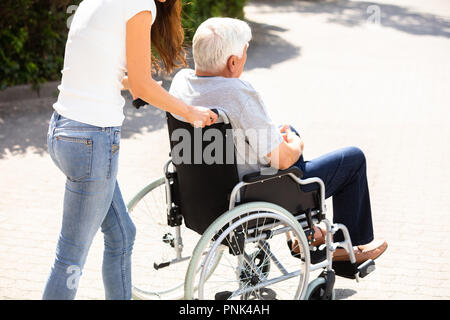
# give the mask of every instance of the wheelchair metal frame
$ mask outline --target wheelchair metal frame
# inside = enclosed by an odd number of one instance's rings
[[[306,185],[317,183],[319,186],[321,209],[311,212],[311,219],[314,224],[319,220],[315,217],[319,212],[323,218],[319,221],[325,223],[327,232],[325,241],[326,251],[326,259],[313,265],[310,261],[309,254],[305,261],[304,273],[308,278],[310,272],[321,269],[326,269],[328,273],[333,271],[332,253],[339,247],[344,248],[349,254],[351,264],[356,264],[356,259],[353,251],[353,247],[347,227],[342,224],[332,224],[325,216],[327,210],[325,202],[325,186],[322,180],[316,177],[314,178],[302,179],[291,173],[287,173],[288,176],[300,185]],[[159,265],[166,266],[188,260],[192,257],[189,256],[183,257],[183,241],[181,233],[181,226],[175,226],[176,233],[174,238],[176,258],[171,261],[164,262]],[[283,275],[266,283],[265,285],[282,281],[298,275],[300,270],[288,273],[272,251],[264,246],[260,246]],[[167,213],[169,218],[172,207],[171,180],[173,180],[169,167],[173,159],[169,159],[164,166],[164,170]],[[237,183],[230,194],[229,206],[229,210],[233,209],[239,202],[242,188],[249,185],[262,182],[246,182],[242,181]],[[282,224],[280,221],[271,225],[262,227],[257,226],[255,227],[259,231],[271,229],[270,237],[288,232],[292,229],[287,226],[271,231]],[[240,266],[245,262],[262,279],[266,278],[250,258],[245,252],[238,257]],[[301,214],[294,217],[303,229],[309,226],[305,214]],[[255,237],[246,239],[246,242],[256,242],[263,243],[267,237],[267,233],[261,233]],[[333,242],[332,237],[338,230],[342,230],[345,240],[337,243]],[[226,124],[230,123],[226,114],[222,110],[217,110],[219,113],[219,119]],[[355,280],[359,283],[359,274],[355,273]],[[238,294],[245,294],[245,290],[239,289]],[[202,272],[201,279],[206,277],[205,272]],[[216,241],[216,248],[222,241]],[[310,250],[317,250],[317,248],[310,246]],[[275,176],[267,179],[274,179],[281,176]],[[234,224],[230,224],[229,228],[232,228]],[[257,214],[249,216],[253,218]]]
[[[310,297],[317,294],[314,288],[324,290],[323,299],[334,298],[333,288],[336,275],[354,279],[358,282],[374,269],[374,262],[357,264],[349,232],[345,225],[331,222],[326,218],[325,189],[324,181],[317,177],[302,179],[300,173],[292,169],[281,171],[273,175],[256,174],[247,176],[243,180],[234,184],[239,179],[233,178],[232,184],[228,183],[226,191],[221,189],[221,193],[226,192],[229,197],[228,203],[221,202],[221,211],[228,210],[219,217],[212,216],[208,219],[217,219],[212,222],[203,234],[204,225],[198,229],[193,224],[192,229],[203,236],[190,256],[183,256],[184,247],[181,226],[187,226],[187,217],[197,217],[187,210],[186,219],[181,216],[180,204],[175,202],[180,201],[178,191],[172,185],[177,182],[177,168],[170,157],[163,167],[164,179],[158,179],[158,186],[165,184],[165,203],[168,226],[176,229],[174,237],[171,231],[163,236],[163,241],[170,244],[175,251],[175,258],[161,258],[166,261],[156,261],[153,266],[156,270],[175,264],[190,260],[188,270],[184,279],[185,289],[185,297],[192,298],[192,290],[198,290],[200,299],[203,294],[203,286],[210,273],[204,266],[209,266],[216,254],[220,253],[217,264],[226,248],[237,258],[236,272],[240,287],[227,298],[239,296],[244,299],[250,294],[261,295],[255,291],[282,281],[301,275],[302,283],[298,287],[295,298]],[[305,202],[304,207],[296,207],[300,203],[288,202],[278,205],[278,200],[286,201],[286,198],[268,195],[267,201],[259,201],[270,188],[244,190],[243,188],[287,176],[299,186],[317,184],[320,188],[312,194],[313,202]],[[286,235],[291,253],[294,257],[299,258],[304,262],[298,270],[287,270],[279,260],[285,258],[280,255],[276,257],[267,240],[282,234]],[[260,267],[253,253],[247,253],[253,249],[244,250],[246,243],[255,245],[263,255],[265,261],[270,261],[281,273],[270,279],[264,268]],[[339,247],[344,248],[349,255],[351,268],[346,270],[347,264],[336,263],[333,270],[333,252]],[[326,227],[325,243],[317,247],[312,246],[315,225],[322,222]],[[257,279],[251,288],[245,288],[246,284],[242,282],[242,273],[251,271]],[[214,109],[219,115],[218,122],[230,124],[227,115],[219,109]],[[324,269],[318,278],[309,284],[310,273],[320,269]],[[291,231],[301,248],[298,253],[293,251]],[[345,241],[334,242],[333,237],[341,229]],[[244,227],[236,227],[251,220],[256,220],[256,224],[252,223]],[[258,218],[270,219],[266,224],[258,224]],[[194,281],[200,271],[200,279],[197,285]],[[135,287],[132,289],[144,294],[149,294]],[[293,199],[297,196],[291,193],[287,199]],[[231,243],[224,245],[224,241],[230,239]],[[215,230],[220,230],[216,239]],[[174,288],[181,288],[182,283]],[[263,195],[258,198],[259,191]],[[306,236],[313,235],[309,240]],[[234,187],[229,195],[229,189]],[[306,284],[307,290],[303,290]]]

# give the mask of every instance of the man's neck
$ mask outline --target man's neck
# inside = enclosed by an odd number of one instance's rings
[[[195,71],[195,75],[199,77],[224,77],[226,78],[231,77],[225,73],[227,72],[214,72],[216,73],[201,71],[196,69]]]

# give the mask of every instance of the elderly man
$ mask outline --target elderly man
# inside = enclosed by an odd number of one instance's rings
[[[240,20],[228,18],[210,18],[200,25],[193,39],[193,51],[195,70],[187,69],[179,71],[173,80],[170,93],[190,105],[219,106],[226,112],[234,129],[244,133],[245,137],[245,146],[236,144],[236,156],[239,176],[261,170],[269,165],[276,169],[286,169],[292,166],[297,166],[304,172],[304,178],[315,177],[321,178],[325,184],[327,198],[333,196],[333,222],[345,224],[349,230],[355,253],[358,262],[376,258],[386,250],[388,244],[382,240],[374,240],[369,193],[366,172],[366,163],[364,154],[360,149],[352,147],[339,150],[309,161],[304,161],[302,156],[304,143],[292,127],[285,125],[281,128],[273,123],[259,95],[249,83],[239,79],[244,69],[247,57],[247,49],[252,36],[248,24]],[[337,249],[332,258],[336,261],[345,261],[350,259],[344,249]],[[335,241],[343,241],[343,235],[338,232],[335,236]],[[245,134],[249,129],[255,134]],[[326,231],[319,229],[322,234]]]

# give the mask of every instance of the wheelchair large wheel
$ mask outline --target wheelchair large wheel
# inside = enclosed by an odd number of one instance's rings
[[[302,228],[298,222],[288,211],[274,204],[262,202],[253,202],[238,206],[222,215],[206,230],[195,248],[186,274],[185,291],[185,299],[216,300],[295,300],[304,298],[308,282],[310,259],[308,242]],[[298,259],[291,254],[291,249],[287,243],[287,233],[291,233],[299,240],[299,250],[303,259]],[[222,259],[216,260],[217,255]]]
[[[184,294],[184,280],[190,257],[194,248],[200,237],[197,233],[188,229],[183,225],[180,230],[183,241],[183,257],[177,256],[176,245],[176,239],[177,235],[176,228],[167,225],[165,178],[160,178],[147,186],[134,197],[128,204],[128,209],[137,229],[137,233],[132,256],[132,293],[134,299],[167,300],[173,300],[182,299]]]

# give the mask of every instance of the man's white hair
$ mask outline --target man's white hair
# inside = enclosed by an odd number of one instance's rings
[[[239,19],[215,17],[204,21],[198,28],[193,39],[193,55],[196,69],[205,72],[220,72],[225,67],[230,56],[237,56],[242,59],[245,46],[249,43],[252,37],[251,29],[247,23]]]

